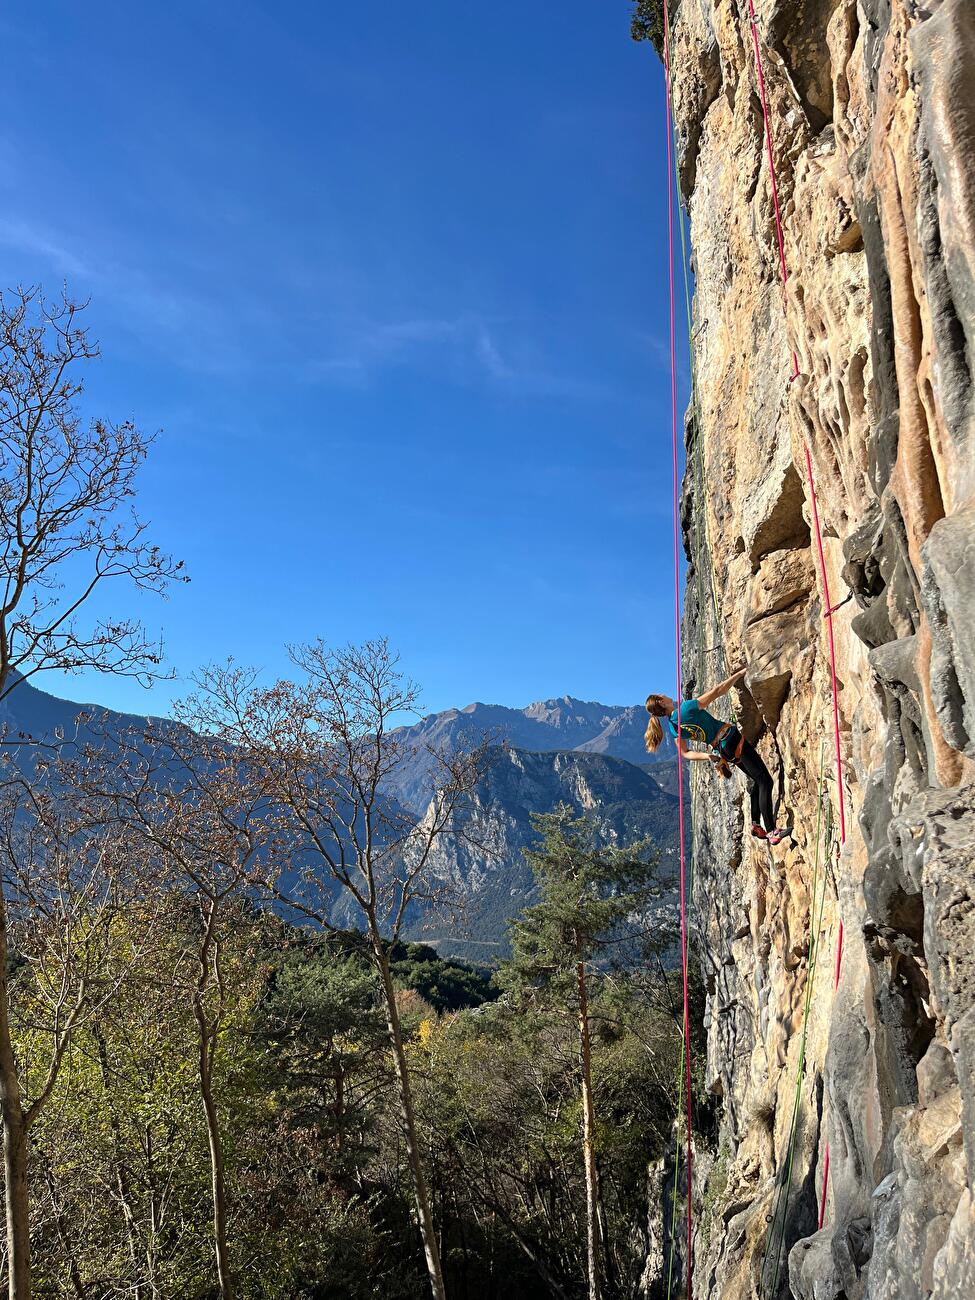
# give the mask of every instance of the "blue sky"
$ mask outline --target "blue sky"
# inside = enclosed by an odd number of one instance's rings
[[[630,42],[627,0],[418,4],[171,0],[165,5],[47,3],[6,5],[3,21],[6,114],[0,132],[4,283],[35,282],[92,297],[89,318],[105,357],[89,374],[86,410],[162,431],[142,479],[141,508],[158,542],[184,559],[193,582],[164,603],[115,591],[112,604],[164,633],[169,661],[181,676],[228,654],[273,673],[285,667],[284,644],[320,636],[341,642],[388,634],[433,710],[480,700],[517,705],[560,693],[626,703],[673,682],[669,424],[662,76],[652,49]],[[185,681],[144,692],[132,682],[46,678],[46,689],[140,711],[163,711]]]

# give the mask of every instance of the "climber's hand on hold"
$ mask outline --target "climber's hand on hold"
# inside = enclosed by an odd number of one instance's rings
[[[742,668],[732,676],[700,696],[698,702],[701,707],[706,709],[716,700],[724,695],[745,676],[746,669]]]

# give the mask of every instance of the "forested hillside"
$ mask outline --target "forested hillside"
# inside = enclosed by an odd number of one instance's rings
[[[222,995],[208,990],[204,1007],[214,1029],[211,1084],[222,1146],[227,1252],[236,1295],[255,1297],[419,1298],[429,1291],[414,1215],[384,1018],[376,1005],[373,967],[354,936],[326,941],[243,908],[228,920],[221,946]],[[196,921],[192,905],[173,897],[147,944],[144,912],[115,925],[117,943],[138,945],[140,960],[113,984],[98,1012],[72,1035],[58,1080],[32,1135],[32,1230],[36,1295],[105,1296],[123,1293],[203,1298],[214,1295],[211,1157],[199,1082],[200,1036],[194,1012]],[[468,968],[445,963],[420,944],[395,948],[392,964],[449,1292],[483,1300],[578,1294],[585,1271],[585,1189],[578,1147],[579,1107],[572,1019],[558,1010],[517,1001]],[[662,975],[608,979],[596,994],[593,1069],[601,1130],[600,1164],[616,1266],[629,1291],[643,1271],[654,1220],[660,1230],[659,1184],[647,1180],[647,1161],[663,1157],[672,1118],[671,1087],[677,1068],[673,991]],[[15,990],[15,1040],[33,1079],[49,1060],[40,994],[28,995],[25,973]]]

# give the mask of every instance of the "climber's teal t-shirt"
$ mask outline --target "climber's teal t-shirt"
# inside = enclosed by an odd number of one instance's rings
[[[724,724],[702,708],[696,699],[689,699],[680,704],[680,728],[682,736],[685,740],[703,742],[712,746]],[[677,737],[677,711],[675,710],[667,721],[672,736]]]

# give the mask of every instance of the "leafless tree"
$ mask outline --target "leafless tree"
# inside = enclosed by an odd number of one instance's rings
[[[147,540],[144,525],[133,510],[134,480],[151,441],[131,423],[87,422],[79,411],[83,367],[99,354],[80,321],[84,306],[66,296],[50,303],[33,287],[0,295],[0,701],[23,680],[49,668],[71,671],[90,669],[148,680],[160,674],[161,648],[133,619],[83,619],[85,605],[109,580],[125,579],[136,587],[161,593],[172,580],[181,580],[180,567]],[[0,960],[0,1112],[3,1124],[9,1295],[12,1300],[28,1300],[31,1292],[30,1241],[27,1192],[26,1118],[19,1082],[19,1068],[10,1035],[6,960]],[[0,955],[10,950],[7,908],[0,899]]]
[[[16,971],[0,1007],[0,1033],[11,1042],[15,1032],[21,1048],[10,1081],[11,1104],[4,1130],[7,1181],[8,1263],[13,1288],[13,1263],[19,1252],[29,1252],[29,1222],[27,1204],[28,1145],[31,1132],[55,1091],[67,1052],[75,1036],[110,1003],[154,937],[153,902],[144,898],[132,869],[131,847],[114,827],[96,824],[66,783],[60,764],[45,764],[31,779],[12,777],[0,793],[0,870],[3,923],[0,927],[0,962],[7,971],[15,959]]]
[[[211,1178],[214,1254],[221,1299],[235,1300],[236,1291],[228,1231],[228,1198],[223,1139],[214,1086],[220,1040],[225,1027],[230,994],[225,982],[224,951],[247,908],[260,857],[273,854],[273,820],[265,791],[220,740],[169,724],[150,723],[147,727],[111,737],[103,747],[88,751],[84,764],[86,794],[109,824],[119,826],[139,847],[135,858],[149,866],[144,883],[146,895],[176,896],[196,913],[176,945],[171,973],[172,988],[189,1001],[197,1033],[199,1092],[207,1130]]]
[[[255,780],[274,806],[280,840],[290,842],[290,866],[282,873],[279,856],[264,885],[278,902],[317,925],[332,929],[337,909],[365,931],[387,1022],[416,1207],[433,1297],[444,1300],[445,1292],[429,1191],[418,1142],[414,1103],[389,952],[416,909],[430,905],[440,889],[431,872],[432,853],[440,837],[457,829],[454,818],[477,779],[483,763],[483,749],[457,753],[428,749],[423,756],[429,774],[430,796],[426,812],[420,818],[398,807],[388,793],[398,771],[419,756],[397,725],[415,713],[418,688],[403,677],[386,640],[336,650],[320,642],[291,651],[300,678],[259,689],[252,675],[235,667],[208,670],[186,719],[246,756]]]
[[[158,674],[162,651],[137,621],[122,619],[83,624],[79,616],[88,599],[109,579],[125,578],[141,588],[162,592],[182,568],[145,538],[145,526],[132,509],[135,476],[152,441],[130,422],[85,421],[77,406],[84,389],[78,368],[100,355],[79,319],[85,307],[65,296],[54,302],[45,301],[37,288],[0,295],[0,676],[0,699],[6,697],[20,679],[50,668],[72,671],[90,669],[149,680]]]

